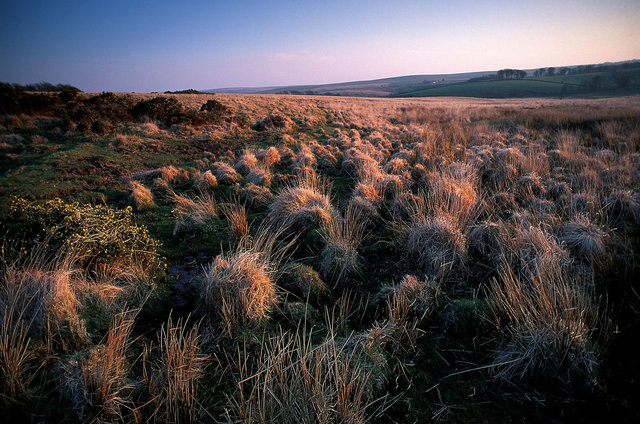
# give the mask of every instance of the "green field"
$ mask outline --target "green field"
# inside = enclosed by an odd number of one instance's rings
[[[497,80],[466,82],[434,87],[400,94],[399,97],[422,97],[445,96],[499,98],[518,97],[598,97],[628,95],[640,93],[640,69],[629,69],[617,73],[607,72],[602,72],[564,76],[542,77],[532,77],[516,80]]]

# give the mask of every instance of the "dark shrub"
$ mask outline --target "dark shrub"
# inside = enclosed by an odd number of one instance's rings
[[[184,108],[175,97],[156,97],[149,100],[142,101],[138,103],[132,108],[131,112],[134,117],[138,119],[145,116],[153,120],[161,121],[168,125],[180,122],[181,120],[181,116],[184,112]]]
[[[129,111],[133,104],[133,99],[129,96],[119,96],[110,92],[106,92],[96,96],[93,96],[75,104],[69,115],[69,120],[77,124],[77,129],[83,133],[91,131],[101,134],[105,134],[113,131],[117,123],[126,122],[133,120]]]
[[[205,104],[203,104],[200,110],[202,112],[209,112],[213,113],[217,115],[222,115],[227,112],[228,108],[221,103],[216,100],[213,99],[209,99]]]
[[[287,124],[286,120],[280,115],[270,115],[265,118],[255,123],[251,128],[257,131],[263,131],[273,129],[282,129],[286,128]]]

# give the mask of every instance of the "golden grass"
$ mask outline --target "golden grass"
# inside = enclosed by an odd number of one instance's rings
[[[573,378],[588,382],[593,377],[597,363],[597,346],[591,335],[599,323],[597,310],[586,288],[579,282],[569,277],[568,273],[556,264],[549,264],[542,268],[517,274],[509,265],[501,269],[499,281],[494,281],[490,293],[491,307],[500,325],[504,325],[510,339],[498,353],[493,365],[496,376],[509,380],[537,379],[549,382],[554,381],[568,387]]]
[[[243,239],[247,242],[237,244],[234,249],[226,254],[217,256],[205,271],[203,279],[202,299],[205,307],[212,318],[221,318],[223,325],[223,329],[228,335],[232,335],[235,329],[239,327],[256,325],[267,319],[278,303],[279,297],[276,289],[275,280],[279,274],[278,265],[293,242],[276,247],[276,241],[282,231],[268,232],[266,228],[261,228],[255,236]]]
[[[176,218],[176,223],[173,232],[176,234],[184,229],[197,228],[206,228],[213,225],[212,219],[217,218],[218,214],[218,207],[215,198],[210,193],[202,193],[193,199],[173,193],[174,206],[173,213]]]
[[[151,190],[140,183],[132,180],[129,184],[129,188],[131,201],[137,211],[140,211],[152,209],[156,207]]]
[[[365,235],[365,230],[368,224],[367,216],[358,209],[352,206],[348,206],[343,216],[336,215],[332,215],[328,221],[322,223],[323,237],[325,244],[320,256],[319,270],[325,277],[331,279],[337,284],[344,278],[352,275],[360,271],[360,261],[358,249]]]
[[[208,356],[202,353],[200,345],[199,325],[195,324],[187,329],[187,322],[180,319],[175,324],[170,316],[168,321],[160,330],[158,351],[160,356],[155,362],[151,363],[149,349],[144,352],[144,378],[151,394],[155,410],[153,416],[154,420],[177,423],[186,422],[196,422],[201,405],[198,401],[199,381],[204,376],[204,371],[209,360]]]
[[[274,200],[269,207],[269,213],[267,218],[273,227],[286,227],[297,230],[302,230],[320,226],[329,222],[335,212],[331,204],[329,196],[330,188],[326,180],[319,179],[314,175],[308,175],[299,179],[297,184],[284,189]]]

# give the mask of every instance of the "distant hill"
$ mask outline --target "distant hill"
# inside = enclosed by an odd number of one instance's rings
[[[321,95],[376,97],[421,97],[446,96],[500,98],[515,97],[550,97],[611,96],[635,94],[640,93],[640,61],[634,60],[621,62],[553,68],[527,69],[525,78],[499,80],[499,71],[484,71],[450,74],[430,74],[393,77],[380,79],[315,85],[303,85],[268,87],[248,87],[201,90],[210,93],[242,93]]]
[[[504,80],[468,81],[450,85],[430,88],[402,94],[400,97],[425,97],[448,96],[496,98],[539,97],[601,97],[640,94],[640,64],[637,68],[613,72],[601,72],[573,75],[542,77],[527,77],[522,79]]]
[[[269,87],[239,87],[221,88],[201,90],[202,92],[207,93],[228,93],[249,94],[262,93],[271,90],[277,89],[282,87],[271,86]]]
[[[467,73],[418,75],[395,77],[381,79],[316,85],[304,85],[281,87],[263,91],[263,93],[302,94],[357,96],[385,97],[401,95],[403,93],[439,86],[461,82],[474,78],[477,78],[492,74],[488,71]]]

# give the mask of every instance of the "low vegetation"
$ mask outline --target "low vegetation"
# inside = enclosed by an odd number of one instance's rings
[[[7,420],[18,422],[234,422],[294,423],[533,422],[637,421],[639,313],[638,276],[640,229],[640,101],[638,97],[560,100],[360,99],[339,97],[197,94],[190,90],[167,94],[89,94],[66,89],[35,93],[24,87],[1,86],[0,141],[0,407]],[[531,83],[524,78],[473,82],[479,84]]]

